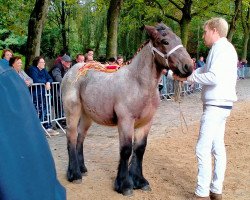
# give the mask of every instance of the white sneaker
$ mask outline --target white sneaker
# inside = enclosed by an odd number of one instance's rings
[[[50,128],[45,130],[49,133],[50,136],[55,136],[61,134],[59,132],[54,130]]]

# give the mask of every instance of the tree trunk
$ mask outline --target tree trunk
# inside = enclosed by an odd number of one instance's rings
[[[114,57],[118,56],[117,55],[117,39],[118,25],[118,21],[122,3],[123,3],[123,0],[111,0],[107,15],[107,39],[106,56],[107,58]]]
[[[183,46],[186,47],[188,42],[189,29],[189,25],[191,20],[190,20],[187,18],[182,18],[180,22],[181,38]]]
[[[32,61],[35,57],[40,55],[40,51],[41,35],[43,30],[44,24],[48,11],[49,0],[36,0],[36,2],[33,10],[30,16],[28,27],[28,34],[26,50],[26,57],[25,70],[27,70]]]
[[[61,33],[62,37],[63,49],[66,51],[68,51],[67,39],[66,32],[66,16],[65,3],[63,0],[62,2],[61,10],[62,8],[61,13],[60,19],[61,23]]]
[[[184,5],[181,9],[182,13],[182,17],[180,21],[181,38],[182,42],[184,47],[186,47],[188,42],[189,28],[190,23],[192,18],[191,14],[191,10],[193,2],[192,0],[185,0],[185,4]]]
[[[230,26],[227,38],[229,39],[227,40],[231,42],[234,34],[236,30],[236,23],[238,19],[240,16],[242,4],[242,0],[235,0],[235,10],[232,20],[230,24]]]
[[[242,15],[241,14],[242,18],[242,23],[244,34],[244,44],[243,48],[242,59],[246,59],[247,57],[248,50],[248,46],[250,31],[250,5],[249,3],[247,10],[246,16],[244,19],[243,14],[244,13],[241,13]]]

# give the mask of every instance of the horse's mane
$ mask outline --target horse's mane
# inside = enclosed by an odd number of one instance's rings
[[[145,41],[139,48],[138,48],[136,52],[131,59],[125,62],[124,65],[129,65],[132,61],[135,56],[140,52],[142,48],[148,44],[150,40]]]
[[[167,32],[168,31],[169,31],[173,32],[171,28],[170,28],[164,24],[162,23],[160,23],[156,25],[156,30],[160,32],[162,36],[166,36]]]

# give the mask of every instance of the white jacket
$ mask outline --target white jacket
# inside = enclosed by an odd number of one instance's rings
[[[187,79],[190,82],[194,82],[198,83],[202,85],[202,93],[201,98],[204,104],[209,105],[232,106],[237,99],[236,93],[237,71],[237,65],[238,59],[236,51],[232,44],[224,37],[214,43],[212,47],[209,52],[206,62],[205,66],[194,71]]]

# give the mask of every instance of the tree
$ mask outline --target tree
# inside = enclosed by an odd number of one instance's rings
[[[250,31],[250,4],[248,1],[248,5],[245,6],[241,14],[242,23],[244,34],[244,41],[243,48],[242,59],[246,59],[247,55],[248,46]],[[244,13],[246,13],[245,15],[244,17]]]
[[[229,31],[227,37],[229,42],[230,41],[231,43],[235,30],[236,32],[236,23],[239,18],[240,18],[241,14],[242,0],[236,0],[234,1],[235,5],[235,9],[234,12],[230,25]]]
[[[111,0],[107,14],[107,40],[106,57],[108,58],[117,56],[117,44],[118,26],[118,20],[121,8],[121,6],[123,2],[123,0]]]
[[[28,34],[26,50],[26,59],[25,68],[27,71],[28,66],[32,63],[31,62],[35,57],[40,55],[41,33],[42,35],[43,28],[47,14],[48,10],[49,0],[36,0],[34,8],[32,12],[31,13],[28,26]]]

